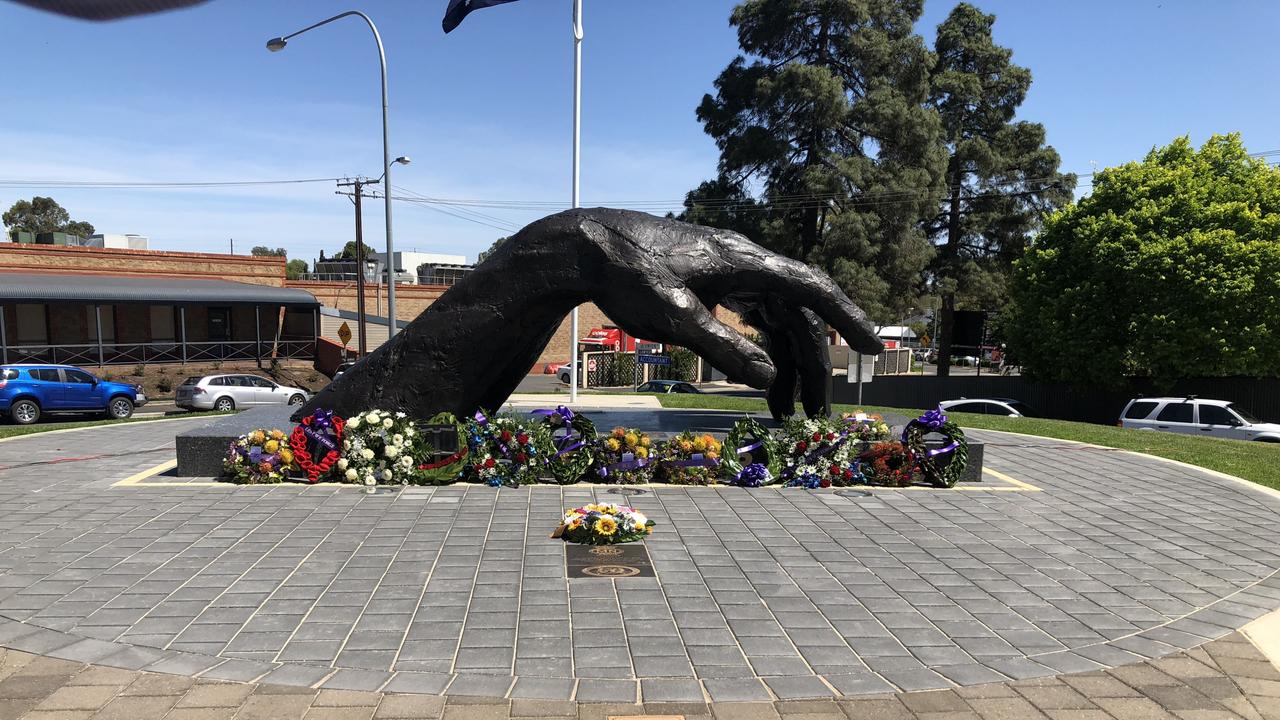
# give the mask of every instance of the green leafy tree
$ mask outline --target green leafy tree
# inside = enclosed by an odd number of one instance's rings
[[[933,253],[918,221],[933,212],[940,195],[945,160],[937,111],[927,106],[929,73],[934,58],[913,28],[922,11],[922,0],[744,0],[730,15],[742,51],[715,80],[715,95],[705,96],[696,114],[720,149],[719,178],[691,194],[687,219],[754,231],[753,240],[826,270],[873,318],[889,321],[916,304],[924,269]],[[728,188],[738,196],[756,195],[762,210],[741,203],[721,220],[706,194]],[[763,213],[758,223],[744,220],[748,212]]]
[[[341,251],[329,259],[336,260],[353,260],[357,259],[357,248],[355,240],[346,243]],[[370,259],[376,250],[367,244],[363,244],[363,254],[366,259]]]
[[[949,157],[946,171],[947,191],[936,212],[924,224],[938,251],[929,269],[934,291],[941,300],[938,375],[949,375],[956,305],[965,303],[974,309],[997,310],[1007,302],[1007,280],[1013,261],[1023,254],[1028,237],[1037,229],[1044,215],[1070,201],[1076,177],[1059,173],[1059,154],[1045,143],[1045,128],[1039,123],[1013,120],[1032,82],[1030,71],[1011,62],[1012,51],[994,44],[992,32],[995,17],[961,2],[938,27],[935,48],[937,62],[932,72],[930,101],[941,117]]]
[[[37,196],[30,201],[20,200],[1,216],[5,226],[17,230],[22,230],[34,233],[65,232],[81,237],[87,237],[94,234],[95,230],[94,226],[88,222],[71,220],[69,212],[52,198]]]
[[[504,236],[495,240],[488,249],[479,253],[477,257],[477,264],[481,263],[495,252],[508,238]]]
[[[308,272],[308,263],[300,259],[289,260],[286,264],[286,278],[290,280],[297,280],[302,278],[302,276]]]
[[[251,249],[251,255],[261,257],[287,257],[287,252],[285,248],[277,248],[273,249],[265,246],[256,246]]]
[[[1004,324],[1013,358],[1029,373],[1046,379],[1116,385],[1124,376],[1150,376],[1162,384],[1197,376],[1280,376],[1280,170],[1249,157],[1238,135],[1213,136],[1197,151],[1186,136],[1149,153],[1143,161],[1108,169],[1095,176],[1092,194],[1048,218],[1042,231],[1015,266],[1010,310]]]

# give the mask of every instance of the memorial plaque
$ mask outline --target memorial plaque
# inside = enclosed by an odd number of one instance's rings
[[[654,572],[645,545],[638,543],[599,546],[572,544],[566,546],[566,560],[567,574],[569,578],[598,578],[655,577]]]

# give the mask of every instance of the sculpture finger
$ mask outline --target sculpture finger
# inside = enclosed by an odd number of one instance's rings
[[[831,368],[825,323],[808,309],[791,306],[781,301],[776,301],[779,306],[778,311],[784,318],[786,331],[791,346],[799,381],[801,403],[808,417],[829,416],[830,410],[827,391],[831,376]]]
[[[773,418],[780,420],[795,414],[795,395],[797,380],[794,345],[791,337],[779,323],[768,316],[768,311],[756,305],[746,306],[739,305],[737,310],[745,323],[759,331],[763,346],[773,363],[776,370],[774,381],[766,391],[767,404]]]
[[[597,298],[596,302],[606,314],[630,334],[650,340],[686,347],[705,359],[733,380],[761,389],[767,388],[775,378],[775,369],[766,352],[714,317],[711,313],[691,291],[685,289],[631,287],[626,295],[611,294],[611,298]]]
[[[855,350],[868,354],[879,354],[884,347],[863,312],[829,277],[798,261],[778,255],[736,235],[731,237],[719,236],[723,258],[732,266],[728,268],[709,269],[701,280],[727,286],[726,290],[748,290],[768,296],[779,296],[793,305],[809,308],[836,329]]]

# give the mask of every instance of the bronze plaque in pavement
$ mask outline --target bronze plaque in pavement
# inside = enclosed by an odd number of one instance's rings
[[[566,545],[566,564],[568,577],[577,578],[654,577],[654,572],[645,546],[641,542],[615,545],[597,546],[570,544]]]

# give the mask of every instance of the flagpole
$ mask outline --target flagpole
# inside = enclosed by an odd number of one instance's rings
[[[582,0],[573,0],[574,6],[573,22],[574,48],[572,166],[572,208],[580,207],[580,177],[581,75],[583,30],[582,19]],[[570,372],[570,404],[576,403],[580,369],[578,348],[579,324],[578,309],[576,305],[571,312],[570,333],[571,347]]]

